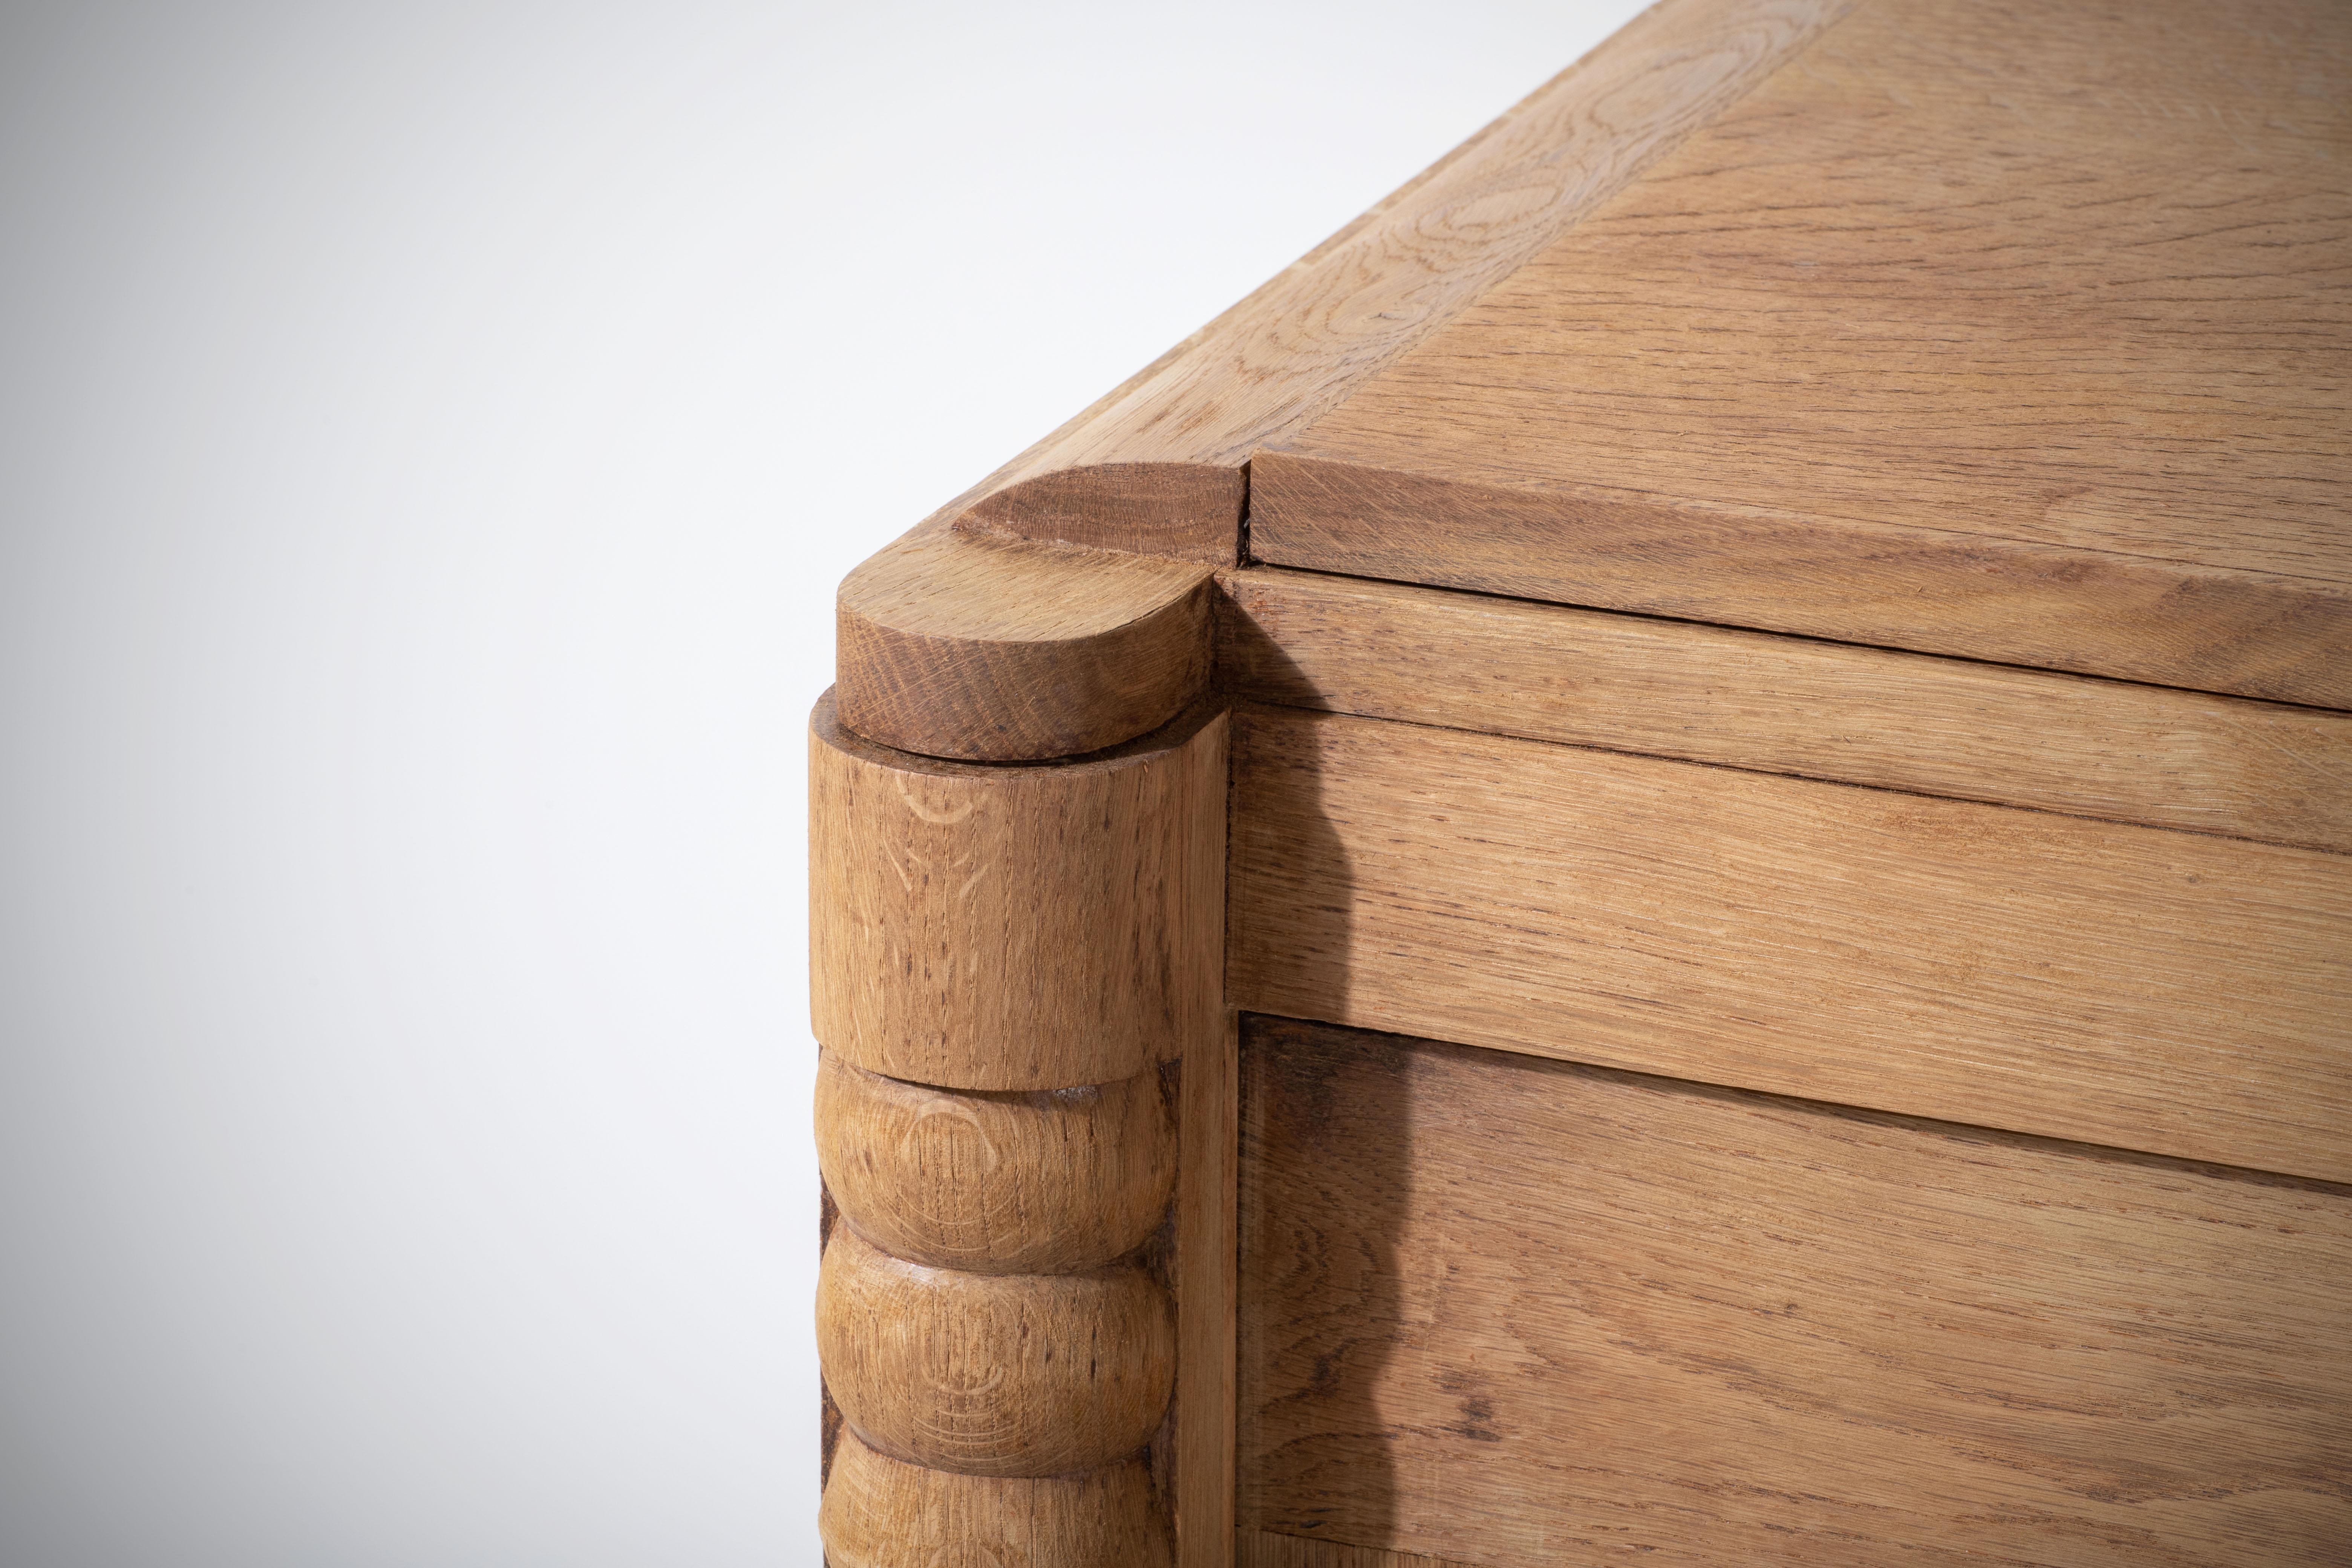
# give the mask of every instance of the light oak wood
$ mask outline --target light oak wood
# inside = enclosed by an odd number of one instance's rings
[[[1156,1510],[1148,1467],[1137,1460],[1073,1477],[1006,1479],[962,1476],[904,1464],[869,1450],[853,1433],[844,1435],[819,1513],[829,1568],[1164,1568],[1169,1562],[1166,1531]]]
[[[845,1422],[870,1447],[907,1462],[971,1476],[1051,1476],[1099,1468],[1141,1452],[1161,1423],[1172,1392],[1177,1331],[1169,1295],[1143,1267],[1130,1263],[1070,1275],[988,1275],[930,1268],[894,1258],[866,1242],[853,1225],[836,1226],[823,1257],[816,1308],[818,1342],[828,1388]]]
[[[898,1258],[931,1267],[992,1274],[1071,1272],[1104,1267],[1139,1248],[1160,1229],[1176,1177],[1175,1118],[1158,1071],[1114,1083],[1047,1091],[977,1093],[947,1090],[868,1074],[825,1052],[821,1053],[814,1107],[820,1168],[828,1192],[860,1234]],[[1213,1055],[1202,1067],[1215,1072]]]
[[[1712,503],[1664,504],[1588,487],[1520,490],[1264,454],[1253,465],[1260,561],[2272,700],[2352,709],[2352,672],[2340,650],[2352,647],[2352,596],[2332,583],[2189,567],[2032,545],[1988,545],[1922,530],[1874,524],[1831,525]]]
[[[1234,1568],[1472,1568],[1417,1554],[1354,1546],[1254,1530],[1238,1531],[1234,1538]]]
[[[1666,0],[1274,279],[860,567],[841,589],[837,680],[843,721],[853,731],[904,751],[981,761],[1065,756],[1115,744],[1169,721],[1196,694],[1205,672],[1204,576],[1176,564],[1233,563],[1237,558],[1251,454],[1330,408],[1768,75],[1849,8],[1849,0]]]
[[[1682,140],[1740,98],[1850,8],[1849,0],[1669,0],[1651,9],[1404,186],[934,516],[925,528],[962,527],[1230,563],[1241,518],[1236,475],[1254,451],[1301,427],[1465,308]]]
[[[2127,7],[2066,0],[2022,10],[1961,0],[1873,0],[1338,405],[1252,461],[1252,546],[1258,559],[2340,708],[2352,706],[2352,203],[2340,178],[2352,137],[2352,10],[2332,0],[2157,1]]]
[[[850,1064],[890,1078],[954,1089],[1047,1090],[1132,1079],[1216,1036],[1222,940],[1221,884],[1202,874],[1223,835],[1225,719],[1203,710],[1110,752],[1069,763],[1009,768],[926,759],[873,745],[844,730],[826,700],[811,720],[812,1003],[816,1037]]]
[[[1238,466],[1181,461],[1109,461],[1046,470],[981,498],[954,519],[957,531],[1082,545],[1218,565],[1234,564],[1246,495],[1245,471]]]
[[[843,1421],[823,1522],[835,1566],[1041,1563],[1345,1565],[1614,1559],[1654,1539],[1655,1561],[2293,1561],[2342,1521],[2342,1363],[2281,1345],[2341,1325],[2305,1296],[2309,1215],[2212,1199],[2244,1178],[1774,1102],[1773,1115],[1874,1127],[1873,1161],[1695,1114],[1672,1139],[1547,1122],[1376,1125],[1339,1089],[1278,1153],[1319,1152],[1279,1194],[1399,1171],[1264,1292],[1378,1275],[1390,1235],[1427,1311],[1388,1338],[1425,1351],[1458,1328],[1538,1410],[1518,1447],[1446,1365],[1334,1423],[1385,1331],[1378,1291],[1294,1322],[1287,1395],[1249,1363],[1258,1472],[1329,1489],[1235,1515],[1234,1002],[2279,1170],[2352,1175],[2351,884],[2343,717],[2199,692],[2352,707],[2352,550],[2345,522],[2347,14],[2310,0],[2004,8],[1945,0],[1670,0],[1447,160],[853,574],[840,599],[840,713],[819,712],[812,751],[813,1008],[828,1060],[820,1134],[837,1199],[819,1315]],[[1214,572],[1252,540],[1264,559],[1598,607],[1580,610],[1229,570],[1226,685],[1256,697],[1420,722],[1255,713],[1240,763],[1231,976],[1224,996],[1225,726],[1207,691]],[[1624,1237],[1653,1242],[1630,1277],[1569,1275],[1612,1336],[1551,1341],[1546,1260]],[[1779,1246],[1821,1284],[1813,1339],[1738,1294],[1783,1281],[1722,1271]],[[1453,1517],[1412,1538],[1376,1516],[1410,1495]],[[1511,1189],[1499,1209],[1428,1215],[1488,1179]],[[1743,1331],[1782,1360],[1724,1363]],[[1759,1442],[1761,1481],[1723,1481]]]
[[[1219,1040],[1189,1054],[1182,1068],[1183,1160],[1175,1224],[1179,1279],[1179,1359],[1174,1415],[1175,1523],[1180,1568],[1228,1568],[1234,1523],[1236,1272],[1237,1020],[1227,1014]]]
[[[1208,675],[1209,569],[1139,555],[948,533],[901,542],[869,559],[844,580],[837,599],[837,698],[843,724],[870,741],[922,754],[985,761],[1035,760],[1090,752],[1122,742],[1167,722],[1201,694]]]
[[[1236,723],[1229,992],[1234,1005],[2306,1175],[2352,1179],[2352,858],[2311,851],[1370,720],[1250,708]]]
[[[1218,679],[1235,695],[1284,704],[1559,742],[2335,850],[2352,851],[2352,714],[1371,581],[1262,567],[1223,574]]]
[[[1509,1568],[1589,1563],[1883,1564],[2336,1564],[2352,1533],[2352,1191],[1490,1053],[1266,1020],[1244,1043],[1242,1524]]]
[[[1203,706],[1149,736],[1084,758],[996,766],[897,752],[845,731],[826,699],[811,720],[812,1011],[826,1059],[819,1113],[823,1165],[840,1214],[825,1245],[817,1312],[820,1361],[840,1426],[821,1522],[836,1562],[982,1562],[1017,1549],[1020,1562],[1167,1562],[1171,1506],[1229,1540],[1231,1469],[1230,1342],[1209,1344],[1200,1325],[1231,1321],[1230,1215],[1231,1074],[1221,991],[1227,721]],[[853,1441],[923,1472],[1065,1478],[1060,1490],[976,1490],[919,1473],[838,1458]],[[1193,1345],[1181,1405],[1172,1404],[1185,1331]],[[1184,1107],[1171,1144],[1170,1102]]]

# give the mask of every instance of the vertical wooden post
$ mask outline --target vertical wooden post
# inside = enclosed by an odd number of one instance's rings
[[[819,1349],[829,1394],[842,1419],[820,1519],[833,1568],[928,1568],[942,1563],[1048,1568],[1165,1568],[1181,1554],[1186,1568],[1223,1562],[1230,1539],[1230,1065],[1223,992],[1225,717],[1199,700],[1207,658],[1170,628],[1205,630],[1205,569],[1089,551],[950,537],[922,545],[931,593],[908,592],[906,563],[881,573],[887,601],[845,587],[842,697],[820,701],[811,733],[813,1010],[823,1053],[817,1104],[819,1157],[835,1212],[818,1289]],[[968,763],[1028,745],[990,720],[988,691],[1023,691],[1022,733],[1117,741],[1076,757]],[[1034,591],[1107,590],[1111,608],[1045,605],[1041,637]],[[941,754],[894,750],[845,727],[845,710]],[[979,579],[987,598],[956,603],[955,584]],[[1174,667],[1120,673],[1121,636],[1134,662]],[[1142,615],[1118,613],[1122,593],[1147,600]]]

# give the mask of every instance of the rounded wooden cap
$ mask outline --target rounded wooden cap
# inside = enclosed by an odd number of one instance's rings
[[[1158,728],[1202,696],[1209,677],[1212,568],[1202,563],[943,530],[899,541],[853,570],[837,593],[837,692],[841,722],[861,736],[896,749],[937,757],[988,761],[1034,760],[1090,752]]]

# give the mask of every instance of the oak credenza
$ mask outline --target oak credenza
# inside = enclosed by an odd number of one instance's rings
[[[814,968],[825,1243],[819,1305],[832,1568],[1549,1568],[1549,1564],[2271,1564],[2352,1563],[2352,7],[2336,1],[1666,0],[1392,197],[852,574],[841,588],[838,676],[811,730]]]

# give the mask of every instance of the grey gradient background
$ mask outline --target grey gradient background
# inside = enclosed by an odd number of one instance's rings
[[[7,1568],[499,1568],[815,1563],[814,1174],[807,1126],[802,719],[830,674],[832,584],[856,562],[1223,307],[1624,21],[1634,4],[879,5],[9,3],[0,5],[0,1564]]]

